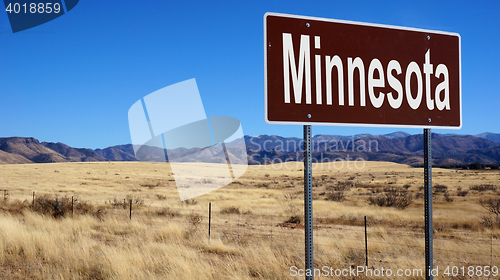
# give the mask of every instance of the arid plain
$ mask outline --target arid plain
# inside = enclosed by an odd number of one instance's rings
[[[303,163],[294,163],[275,165],[249,166],[245,175],[229,185],[208,194],[181,203],[168,164],[137,162],[99,162],[95,163],[57,163],[0,165],[0,189],[4,190],[0,218],[0,278],[7,279],[298,279],[291,275],[290,267],[304,268],[303,199]],[[347,268],[365,264],[364,216],[367,220],[368,268],[422,269],[424,265],[423,169],[394,163],[360,161],[313,164],[315,267]],[[462,170],[433,168],[434,196],[434,261],[440,269],[438,279],[466,279],[459,275],[453,277],[443,275],[445,267],[480,266],[500,266],[500,220],[488,203],[500,198],[500,170]],[[344,279],[383,279],[361,276]],[[418,276],[409,276],[404,279],[423,279]],[[72,196],[74,207],[73,214],[70,207]],[[211,207],[209,236],[209,202]],[[317,279],[334,279],[321,276]]]

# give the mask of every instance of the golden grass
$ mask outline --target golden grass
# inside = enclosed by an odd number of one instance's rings
[[[0,278],[5,279],[284,279],[296,279],[290,275],[290,266],[304,267],[303,236],[302,226],[283,224],[291,215],[302,215],[303,195],[302,163],[267,166],[250,166],[244,176],[228,186],[196,198],[190,203],[181,203],[168,164],[127,162],[100,162],[11,165],[0,165],[0,189],[8,190],[8,199],[0,202],[1,209],[7,210],[26,202],[21,215],[0,210]],[[409,184],[408,191],[415,196],[423,184],[423,170],[393,163],[377,162],[354,163],[345,161],[343,165],[314,164],[315,266],[320,267],[347,268],[352,265],[364,265],[364,238],[363,217],[368,216],[369,266],[376,268],[423,268],[423,199],[415,198],[410,206],[403,210],[369,205],[367,198],[389,186],[399,188]],[[500,265],[500,231],[496,228],[487,228],[480,224],[482,216],[491,215],[477,202],[482,198],[499,197],[495,191],[471,191],[465,196],[458,196],[457,192],[478,184],[492,184],[500,187],[500,172],[492,170],[479,171],[435,169],[432,183],[445,185],[453,201],[447,203],[442,192],[434,194],[435,254],[436,265]],[[81,201],[88,201],[93,207],[93,214],[70,216],[56,219],[29,211],[33,190],[37,196],[77,197]],[[352,181],[356,185],[347,191],[345,202],[325,201],[325,193],[342,181]],[[114,203],[130,199],[141,203],[133,204],[133,219],[128,220],[128,208]],[[211,241],[207,237],[208,203],[212,203],[212,228]],[[201,221],[193,222],[192,215],[199,215]]]

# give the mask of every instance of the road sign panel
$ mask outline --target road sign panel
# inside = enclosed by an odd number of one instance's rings
[[[326,19],[282,14],[268,13],[264,16],[265,84],[265,114],[266,122],[273,124],[372,126],[416,127],[429,128],[461,128],[461,84],[460,35],[455,33]]]

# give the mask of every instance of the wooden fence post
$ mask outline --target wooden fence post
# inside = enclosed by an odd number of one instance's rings
[[[211,239],[211,201],[209,204],[209,213],[208,228],[208,236],[210,242]]]
[[[132,199],[130,199],[130,210],[129,217],[131,220],[132,216]]]
[[[365,255],[366,267],[368,267],[368,257],[367,240],[367,220],[365,215],[364,217],[364,222],[365,238]]]

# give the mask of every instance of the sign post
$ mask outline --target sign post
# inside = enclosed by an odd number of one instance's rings
[[[311,125],[303,125],[304,135],[304,146],[303,150],[304,156],[304,213],[305,235],[305,268],[307,273],[308,270],[311,274],[306,273],[306,279],[309,280],[314,280],[314,275],[313,254],[313,214],[312,181],[312,158],[311,135]]]
[[[423,133],[424,147],[424,188],[425,220],[425,256],[426,276],[426,280],[432,280],[433,278],[431,273],[433,268],[433,223],[432,200],[432,166],[431,143],[431,129],[426,128]]]
[[[264,17],[265,119],[268,124],[291,124],[304,126],[304,208],[305,230],[305,259],[306,279],[313,279],[314,273],[313,258],[311,125],[424,128],[425,228],[425,255],[426,279],[432,279],[433,260],[431,128],[448,129],[460,129],[462,124],[461,77],[461,39],[459,34],[447,32],[320,18],[272,13],[266,13]]]

